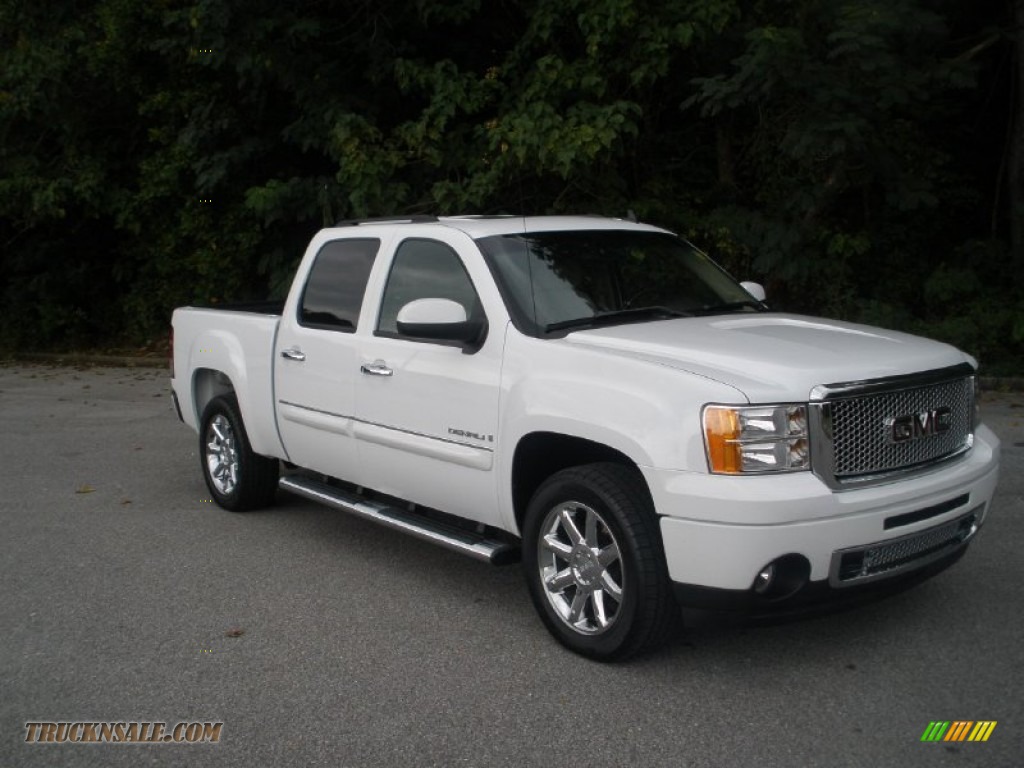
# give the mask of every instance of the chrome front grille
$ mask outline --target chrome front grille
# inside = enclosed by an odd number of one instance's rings
[[[968,365],[913,376],[819,387],[812,394],[811,408],[813,467],[815,472],[832,487],[840,488],[886,481],[894,474],[912,471],[960,454],[973,443],[974,405],[974,372]],[[901,424],[907,434],[898,436]]]
[[[961,380],[920,388],[857,398],[842,399],[833,402],[832,417],[834,453],[834,474],[838,477],[884,472],[933,461],[958,451],[964,446],[972,429],[973,388],[969,379]],[[951,419],[948,431],[899,442],[891,442],[891,418],[902,415],[926,413],[942,407],[951,409]]]

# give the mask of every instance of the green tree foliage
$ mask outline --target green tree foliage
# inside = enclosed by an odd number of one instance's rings
[[[788,18],[780,19],[775,3],[759,4],[735,31],[742,34],[742,51],[726,72],[696,80],[699,90],[687,101],[716,125],[720,190],[728,203],[717,208],[717,217],[754,256],[754,267],[837,313],[853,313],[866,291],[881,301],[905,302],[908,283],[922,282],[936,264],[931,258],[917,262],[911,254],[933,248],[949,251],[949,237],[956,237],[956,221],[950,218],[950,194],[963,184],[950,165],[949,148],[959,138],[947,128],[956,124],[959,94],[976,86],[972,61],[951,56],[947,25],[937,12],[910,0],[804,3]],[[890,254],[905,254],[894,273],[885,268]]]
[[[1016,155],[1007,151],[1014,32],[1009,6],[920,0],[406,0],[303,0],[285,4],[256,0],[101,0],[40,4],[0,0],[0,243],[3,247],[2,336],[8,343],[66,346],[118,339],[142,340],[163,332],[173,306],[283,293],[304,244],[316,229],[342,217],[417,212],[635,212],[690,236],[742,277],[761,278],[782,306],[933,333],[965,346],[991,364],[1013,368],[1024,343],[1022,281],[1001,279],[1022,265],[1010,242]]]

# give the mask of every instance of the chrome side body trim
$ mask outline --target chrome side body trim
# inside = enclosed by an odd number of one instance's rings
[[[426,434],[356,418],[356,417],[315,408],[284,400],[278,400],[279,405],[294,409],[282,417],[310,426],[351,436],[357,434],[358,428],[351,425],[362,425],[376,429],[378,431],[358,431],[359,437],[383,444],[394,445],[394,439],[390,440],[380,437],[374,439],[374,435],[383,435],[386,431],[441,443],[469,448],[489,454],[493,453],[493,448]],[[301,411],[320,415],[344,422],[344,429],[328,426],[318,421],[304,419],[297,414]]]

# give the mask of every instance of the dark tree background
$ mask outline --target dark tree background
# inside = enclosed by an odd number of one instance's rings
[[[946,339],[977,355],[991,374],[1024,371],[1024,201],[1024,0],[754,0],[301,0],[287,4],[262,0],[101,0],[47,3],[0,0],[0,246],[2,250],[0,345],[51,348],[145,342],[164,335],[173,306],[284,293],[306,240],[320,227],[342,217],[395,213],[588,212],[637,215],[691,237],[738,276],[764,281],[776,307],[887,325]]]

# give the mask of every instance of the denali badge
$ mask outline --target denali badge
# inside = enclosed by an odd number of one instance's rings
[[[480,441],[494,442],[494,435],[485,435],[471,431],[458,429],[448,427],[448,434]]]
[[[952,416],[950,407],[941,407],[936,409],[903,415],[893,418],[887,418],[885,422],[889,432],[889,440],[893,443],[900,443],[916,439],[940,434],[950,429]]]

